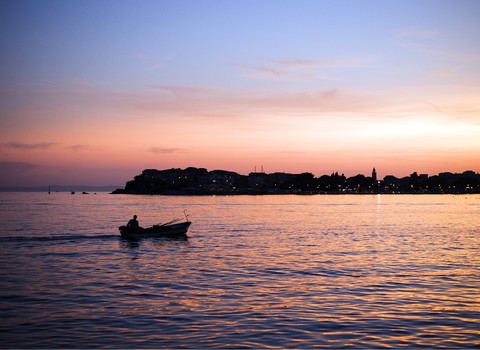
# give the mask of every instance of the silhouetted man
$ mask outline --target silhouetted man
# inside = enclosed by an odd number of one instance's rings
[[[128,224],[127,222],[127,227],[130,228],[135,229],[139,227],[139,224],[137,220],[137,215],[135,215],[134,214],[133,219],[129,220]]]

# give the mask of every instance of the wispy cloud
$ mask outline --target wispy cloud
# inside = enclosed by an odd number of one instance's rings
[[[70,149],[74,152],[86,151],[90,150],[94,150],[95,148],[90,145],[84,144],[76,144],[74,145],[73,145],[66,147]]]
[[[149,152],[157,154],[164,154],[181,153],[185,153],[186,151],[185,149],[179,148],[168,148],[156,147],[152,147],[148,149]]]
[[[438,70],[432,73],[432,77],[437,78],[448,78],[454,76],[455,76],[458,71],[458,68],[456,67],[449,67],[439,70]]]
[[[154,84],[149,87],[159,90],[169,92],[176,95],[202,95],[211,93],[217,91],[217,89],[209,87],[187,86],[164,85]]]
[[[283,69],[271,66],[256,65],[258,66],[253,65],[233,64],[236,66],[247,72],[243,75],[250,78],[261,79],[278,79],[287,77],[291,73]]]
[[[432,48],[431,46],[417,43],[407,43],[402,45],[415,51],[425,53],[456,60],[459,61],[480,61],[480,52],[467,52],[448,50],[443,50]]]
[[[53,149],[60,144],[51,142],[37,143],[26,143],[11,141],[12,142],[3,143],[2,146],[8,149],[13,149],[22,151],[45,150]],[[87,144],[77,144],[73,145],[64,147],[65,149],[69,149],[75,152],[85,151],[90,150],[95,150],[95,147]]]
[[[65,95],[73,101],[88,101],[93,109],[106,114],[98,126],[111,128],[117,121],[136,128],[140,128],[150,135],[152,131],[152,124],[161,123],[162,127],[177,130],[179,125],[184,125],[189,128],[206,128],[209,123],[215,123],[215,127],[229,125],[234,129],[243,128],[255,128],[262,120],[267,123],[266,129],[272,125],[270,117],[278,116],[282,117],[313,116],[320,118],[332,118],[333,114],[354,114],[362,118],[395,118],[400,115],[418,114],[419,111],[431,111],[431,107],[417,103],[421,99],[432,101],[441,106],[450,106],[449,113],[454,116],[459,115],[478,120],[478,87],[438,86],[433,90],[421,86],[416,88],[379,90],[357,89],[349,89],[343,86],[336,88],[336,84],[330,88],[323,89],[307,88],[295,91],[279,91],[267,89],[243,90],[224,90],[218,89],[216,93],[202,95],[193,93],[206,89],[164,85],[157,86],[164,90],[192,91],[179,98],[172,94],[163,94],[151,89],[139,92],[109,91],[101,89],[93,89],[85,93],[67,89],[35,90],[27,92],[26,97],[36,94],[48,94],[48,98],[63,102]],[[24,151],[45,150],[61,146],[71,152],[84,152],[92,149],[93,144],[103,145],[105,141],[88,139],[86,134],[84,140],[90,143],[67,144],[47,142],[41,143],[27,143],[16,141],[0,144],[1,149],[5,152],[15,149]],[[158,146],[144,149],[152,153],[161,154],[190,152],[190,147],[176,149],[177,141],[173,135],[165,135],[170,141]],[[285,65],[310,66],[321,63],[299,59],[284,62]],[[455,68],[446,69],[435,73],[440,77],[456,74]],[[84,106],[80,104],[70,103],[67,111],[71,114]],[[51,134],[50,140],[56,140],[57,135]],[[154,146],[156,137],[149,144]],[[83,118],[87,113],[78,113]],[[142,119],[132,118],[141,115]],[[93,118],[91,123],[98,123]]]
[[[165,65],[162,63],[156,63],[158,64],[153,64],[147,67],[146,70],[147,71],[154,71],[162,68]]]
[[[2,145],[6,148],[15,149],[23,151],[40,150],[45,150],[50,149],[57,144],[55,143],[48,143],[50,142],[43,143],[25,143],[12,141],[12,142],[3,143]]]
[[[449,104],[433,103],[426,100],[425,99],[424,103],[432,108],[437,113],[446,117],[445,122],[454,123],[458,122],[465,123],[471,126],[480,125],[480,121],[478,117],[479,113],[479,107],[474,105],[462,104]]]
[[[280,59],[271,61],[266,64],[256,65],[233,63],[233,65],[245,71],[244,76],[251,78],[258,79],[291,80],[320,79],[334,80],[336,79],[333,75],[325,74],[326,70],[334,68],[356,68],[366,65],[366,60],[354,59],[312,59],[294,58],[292,59]]]
[[[432,38],[440,35],[440,33],[436,31],[427,29],[421,29],[414,26],[410,26],[410,27],[403,28],[397,31],[397,36],[402,37],[408,37],[427,38]]]
[[[359,67],[365,65],[365,60],[355,59],[354,58],[348,59],[316,59],[314,60],[310,59],[306,59],[296,58],[294,59],[279,60],[273,61],[285,68],[294,69],[317,68],[354,68]]]

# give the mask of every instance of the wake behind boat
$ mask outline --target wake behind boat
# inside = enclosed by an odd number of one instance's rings
[[[122,238],[132,240],[136,240],[144,238],[167,237],[185,237],[189,227],[192,223],[188,220],[188,216],[185,209],[184,213],[186,222],[177,223],[183,219],[175,219],[166,223],[162,224],[154,225],[150,227],[145,228],[138,226],[138,222],[136,220],[136,214],[134,218],[136,225],[135,227],[130,226],[130,222],[125,226],[120,226],[119,229]]]

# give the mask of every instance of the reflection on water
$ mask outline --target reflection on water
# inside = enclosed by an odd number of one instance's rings
[[[269,347],[286,348],[338,347],[361,348],[384,347],[480,347],[480,260],[478,235],[480,227],[480,196],[267,196],[199,197],[125,196],[117,195],[77,196],[15,193],[0,195],[0,209],[5,220],[0,237],[0,312],[2,319],[0,346],[31,348],[72,347],[128,347],[207,348]],[[147,226],[179,216],[187,207],[192,223],[187,240],[151,239],[131,242],[120,239],[116,229],[136,213],[142,225]]]

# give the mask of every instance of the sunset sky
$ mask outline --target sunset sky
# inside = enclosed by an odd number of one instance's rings
[[[310,172],[317,176],[337,171],[346,175],[369,174],[375,166],[381,179],[387,175],[406,176],[415,171],[432,175],[444,172],[480,171],[480,1],[452,0],[351,1],[293,0],[157,0],[153,1],[97,0],[88,1],[0,0],[0,186],[81,185],[122,185],[146,168],[157,169],[195,167],[230,170],[246,174],[263,165],[265,172]]]

